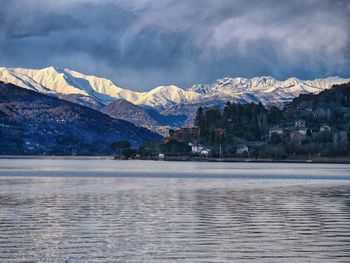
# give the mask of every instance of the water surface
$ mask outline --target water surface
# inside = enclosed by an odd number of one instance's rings
[[[350,165],[298,164],[209,163],[93,160],[0,160],[0,262],[237,262],[350,262]]]

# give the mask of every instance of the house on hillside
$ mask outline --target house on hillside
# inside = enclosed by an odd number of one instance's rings
[[[223,128],[215,128],[214,131],[215,137],[224,137],[226,130]]]
[[[201,151],[200,154],[200,155],[204,156],[208,156],[210,152],[210,150],[209,149],[205,149]]]
[[[192,153],[196,154],[207,155],[210,151],[211,150],[206,147],[199,145],[194,145],[191,143],[189,143],[189,146],[191,146]]]
[[[295,141],[299,141],[303,140],[306,136],[306,131],[305,134],[301,132],[298,130],[293,130],[295,131],[291,131],[289,135],[290,139]]]
[[[295,120],[295,125],[294,125],[296,129],[304,129],[306,126],[306,124],[304,120],[297,120],[296,122]]]
[[[177,130],[174,130],[170,129],[169,132],[169,136],[165,138],[165,142],[169,142],[171,140],[175,140],[179,142],[193,142],[198,141],[200,135],[200,131],[199,127],[194,126],[192,127],[181,128]]]
[[[299,128],[297,131],[303,135],[306,135],[307,133],[307,129],[305,128]]]
[[[279,135],[283,135],[284,131],[284,129],[279,127],[272,127],[274,128],[270,128],[269,131],[269,140],[271,140],[272,133],[273,135],[274,133]]]
[[[249,149],[247,145],[245,144],[239,144],[238,146],[237,144],[236,154],[241,155],[249,155]]]
[[[320,128],[320,132],[331,132],[331,127],[327,125],[322,125]]]

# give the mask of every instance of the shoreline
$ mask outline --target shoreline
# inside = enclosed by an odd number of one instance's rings
[[[319,163],[342,164],[350,164],[350,156],[336,157],[316,157],[309,159],[300,158],[304,156],[289,158],[281,160],[274,159],[238,158],[229,157],[227,158],[213,158],[209,157],[205,158],[201,157],[189,157],[185,156],[181,157],[171,157],[167,156],[161,159],[154,157],[148,157],[132,159],[128,160],[120,159],[114,159],[114,156],[43,156],[11,155],[0,155],[0,159],[16,159],[31,160],[29,159],[38,160],[112,160],[119,161],[117,160],[131,161],[135,160],[148,161],[164,161],[175,162],[179,161],[184,162],[222,162],[229,163],[227,162],[237,163],[241,162],[242,163]]]
[[[319,163],[342,164],[350,164],[350,157],[340,157],[336,158],[324,157],[320,157],[308,159],[304,159],[290,158],[280,160],[267,158],[262,159],[256,158],[220,158],[195,158],[191,157],[187,158],[181,157],[165,157],[163,161],[183,161],[206,162],[210,162],[243,163]]]
[[[114,156],[49,156],[31,155],[0,155],[0,159],[22,159],[29,160],[27,159],[46,160],[113,160],[114,158]]]

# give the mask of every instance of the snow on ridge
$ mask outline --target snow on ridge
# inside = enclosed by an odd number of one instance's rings
[[[308,80],[302,80],[292,77],[282,81],[266,76],[251,78],[225,78],[219,79],[210,84],[202,84],[194,85],[186,90],[173,85],[157,87],[147,92],[140,92],[134,91],[120,87],[108,79],[85,74],[68,69],[63,69],[56,67],[51,67],[40,69],[8,68],[0,67],[0,81],[12,83],[21,87],[44,93],[48,93],[71,96],[72,97],[79,96],[87,98],[88,97],[97,102],[106,105],[117,99],[123,99],[137,105],[143,104],[154,107],[165,108],[179,104],[198,103],[212,99],[225,100],[231,99],[235,101],[240,100],[245,100],[267,104],[271,102],[276,103],[283,103],[297,96],[302,93],[318,93],[325,89],[329,89],[332,85],[350,82],[350,78],[346,79],[335,76],[322,79]]]
[[[336,76],[323,79],[307,80],[302,80],[292,77],[282,81],[277,80],[269,76],[264,76],[262,77],[256,77],[251,79],[243,78],[225,78],[217,80],[210,84],[200,84],[191,86],[188,90],[200,93],[205,97],[215,96],[218,97],[226,97],[229,95],[233,97],[244,97],[245,94],[254,93],[256,97],[263,99],[264,95],[269,95],[270,99],[276,101],[280,100],[285,102],[284,97],[291,98],[295,97],[303,93],[318,93],[323,90],[331,88],[332,85],[350,82],[350,78],[344,79]],[[263,104],[266,104],[262,101]]]
[[[200,94],[191,91],[187,91],[180,88],[174,85],[168,86],[160,86],[153,89],[148,92],[144,93],[144,95],[135,103],[139,104],[143,104],[151,106],[159,107],[166,106],[169,104],[187,103],[188,102],[195,101],[200,99]]]

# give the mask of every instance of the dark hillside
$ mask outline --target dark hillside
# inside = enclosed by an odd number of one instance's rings
[[[0,154],[67,155],[104,155],[113,154],[109,144],[118,140],[127,140],[134,146],[139,146],[146,142],[161,140],[160,136],[144,128],[140,128],[126,121],[114,119],[98,111],[69,102],[24,89],[11,84],[0,83]]]

